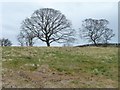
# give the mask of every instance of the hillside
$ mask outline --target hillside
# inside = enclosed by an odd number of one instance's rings
[[[98,47],[119,47],[120,45],[120,43],[108,43],[107,45],[103,43],[98,43],[98,45],[97,43]],[[95,44],[87,44],[83,45],[79,45],[75,47],[84,47],[91,46],[95,46]]]
[[[118,82],[118,48],[116,47],[3,47],[2,50],[2,77],[3,87],[9,87],[26,88],[24,87],[33,88],[83,88],[108,88],[117,87]]]

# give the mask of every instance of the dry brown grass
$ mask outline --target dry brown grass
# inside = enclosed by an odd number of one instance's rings
[[[2,74],[3,80],[2,78],[3,83],[3,87],[10,87],[25,88],[23,87],[32,88],[107,88],[118,87],[118,76],[117,78],[118,72],[118,48],[114,47],[4,47],[3,50],[2,60],[3,66],[3,70]]]

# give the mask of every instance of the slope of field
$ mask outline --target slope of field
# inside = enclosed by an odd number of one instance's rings
[[[33,88],[107,88],[118,87],[118,48],[116,47],[3,47],[2,50],[2,77],[3,87],[9,87],[26,88],[24,87]]]

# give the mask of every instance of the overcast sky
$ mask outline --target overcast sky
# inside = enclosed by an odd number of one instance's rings
[[[0,32],[1,37],[9,38],[13,43],[13,45],[18,45],[18,43],[16,37],[18,34],[20,30],[21,22],[27,17],[31,16],[32,13],[36,10],[42,8],[53,8],[57,10],[60,10],[72,23],[73,28],[77,31],[81,28],[82,21],[87,18],[100,19],[106,19],[111,23],[107,26],[114,30],[115,36],[111,41],[112,42],[117,42],[118,40],[118,20],[118,7],[117,2],[79,2],[75,1],[77,2],[5,2],[1,4],[2,6],[0,22],[2,18],[2,32]],[[84,44],[87,43],[87,40],[84,40],[80,38],[79,39],[74,45]],[[35,45],[39,45],[42,46],[46,45],[46,44],[40,41]],[[60,44],[55,43],[51,44],[54,46],[58,45]],[[77,32],[76,34],[78,34]]]

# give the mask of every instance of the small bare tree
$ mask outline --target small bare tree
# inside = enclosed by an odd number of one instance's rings
[[[70,33],[68,37],[66,37],[66,38],[63,43],[64,43],[63,46],[72,46],[75,41],[76,41],[75,34],[76,33],[74,29],[73,32]]]
[[[20,32],[17,37],[17,39],[19,43],[19,45],[24,46],[25,44],[25,40],[24,36],[22,32]]]
[[[8,39],[3,38],[1,39],[0,40],[0,46],[11,46],[12,44],[12,42]]]
[[[70,35],[73,29],[71,29],[71,25],[70,21],[66,19],[65,15],[63,15],[60,11],[52,9],[53,8],[43,8],[38,10],[37,10],[33,13],[31,17],[24,20],[21,27],[22,27],[23,30],[26,30],[31,32],[39,39],[44,42],[46,42],[47,46],[51,46],[49,45],[53,42],[63,42],[66,38],[67,37]]]
[[[83,34],[81,35],[90,41],[88,42],[93,42],[95,46],[97,46],[99,42],[103,41],[107,41],[111,39],[114,35],[112,31],[110,30],[112,29],[107,28],[107,26],[109,22],[110,21],[108,21],[105,19],[95,20],[97,19],[93,19],[89,18],[91,19],[86,19],[84,20],[82,25],[82,29],[80,29],[80,32]],[[106,34],[108,33],[111,35]]]
[[[63,46],[72,46],[72,44],[76,41],[74,40],[76,39],[71,37],[67,39]]]
[[[105,45],[106,47],[107,45],[109,40],[112,40],[110,39],[116,35],[114,34],[112,29],[107,28],[105,29],[102,39],[103,37],[103,42]]]
[[[32,32],[28,32],[28,31],[24,29],[23,31],[22,29],[17,37],[17,39],[20,45],[23,46],[33,46],[34,44],[34,39],[35,37],[33,33]]]

